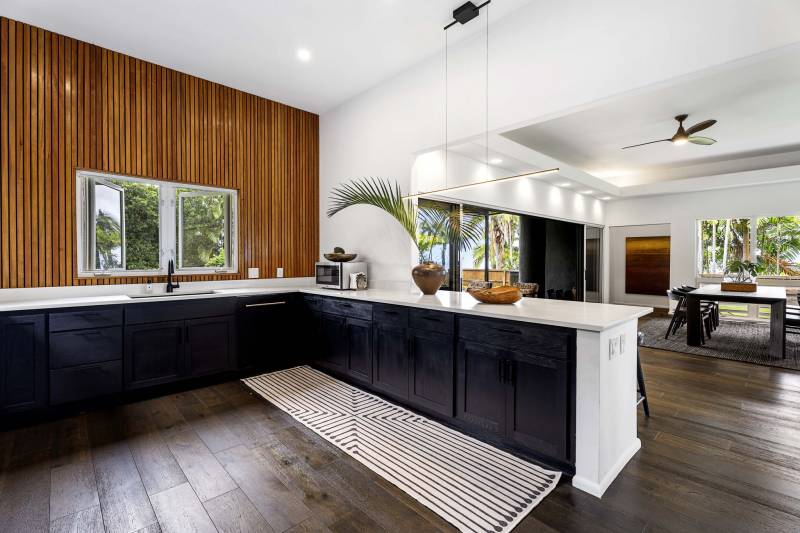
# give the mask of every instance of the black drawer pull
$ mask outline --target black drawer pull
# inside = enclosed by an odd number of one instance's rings
[[[522,334],[520,330],[509,329],[503,328],[494,328],[495,330],[499,332],[513,334],[517,335]]]
[[[425,316],[421,318],[423,318],[426,320],[430,321],[441,322],[441,319],[436,317]]]
[[[380,312],[384,313],[382,314],[393,315],[397,315],[400,313],[397,311],[385,310]]]
[[[340,303],[339,305],[342,307],[348,308],[352,307],[352,304],[346,303]]]
[[[85,331],[83,332],[75,332],[76,335],[83,336],[98,336],[103,334],[99,331]]]

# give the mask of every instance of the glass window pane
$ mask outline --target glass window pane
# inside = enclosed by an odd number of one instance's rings
[[[178,234],[179,268],[223,268],[228,266],[226,242],[228,233],[227,229],[228,193],[194,193],[181,189],[178,196],[178,215],[179,219]]]
[[[126,270],[157,270],[159,266],[160,247],[159,238],[159,186],[154,184],[124,180],[111,180],[124,189],[125,238],[125,262]]]
[[[448,273],[446,280],[441,288],[447,290],[451,289],[449,274],[452,268],[451,259],[451,244],[448,238],[446,227],[451,205],[423,199],[419,203],[420,213],[418,224],[418,232],[417,239],[419,251],[419,262],[432,261],[444,266]]]
[[[495,286],[508,285],[518,282],[520,265],[519,252],[520,216],[506,213],[498,213],[489,216],[489,280]]]
[[[94,187],[94,240],[95,244],[94,251],[94,268],[101,270],[116,269],[123,268],[122,233],[123,216],[122,218],[123,194],[122,190],[103,183],[97,183]]]
[[[777,276],[800,276],[800,217],[794,216],[785,216],[783,217],[761,217],[757,219],[757,255],[761,274]]]
[[[737,260],[741,261],[750,260],[751,256],[751,243],[750,218],[738,218],[736,219],[712,219],[699,221],[698,226],[699,237],[698,242],[698,266],[701,274],[723,274],[727,266],[732,261]]]
[[[461,290],[467,290],[471,281],[485,281],[485,237],[473,243],[461,252]],[[479,212],[471,213],[465,209],[464,215],[465,223],[473,223],[476,227],[476,231],[485,235],[485,226],[486,214]]]

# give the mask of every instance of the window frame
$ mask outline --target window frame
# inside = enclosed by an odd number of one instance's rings
[[[698,283],[717,283],[724,277],[723,273],[702,272],[702,250],[701,225],[703,221],[714,220],[739,219],[749,219],[749,225],[750,239],[753,244],[751,247],[750,256],[745,259],[755,263],[758,259],[758,219],[762,218],[777,217],[800,216],[797,212],[787,214],[756,215],[738,216],[726,216],[715,218],[711,217],[707,218],[699,218],[695,220],[694,236],[695,244],[695,278]],[[800,276],[768,275],[758,275],[759,281],[770,280],[792,282],[786,286],[796,286],[800,285]]]
[[[174,184],[170,196],[174,205],[173,210],[176,227],[173,251],[176,273],[185,274],[230,273],[237,273],[235,245],[235,209],[233,205],[237,198],[235,190],[210,187],[194,186],[189,186],[182,184]],[[225,210],[225,226],[226,238],[225,249],[226,261],[231,264],[226,267],[182,267],[183,255],[179,248],[182,244],[180,237],[183,227],[183,210],[180,202],[181,198],[188,197],[204,196],[222,193],[228,194]],[[192,191],[181,191],[174,194],[176,189],[192,188]]]
[[[167,264],[170,259],[174,260],[177,267],[177,198],[176,189],[191,189],[192,193],[223,193],[228,195],[226,214],[226,254],[230,263],[226,268],[208,267],[176,268],[175,273],[181,275],[238,274],[238,211],[239,207],[238,190],[233,189],[123,175],[112,173],[81,169],[76,172],[76,213],[75,217],[77,238],[77,270],[79,278],[93,278],[162,276],[167,274]],[[90,189],[93,183],[110,184],[119,188],[110,180],[119,180],[149,184],[158,186],[159,269],[141,270],[128,270],[120,269],[102,270],[86,267],[94,264],[94,256],[87,257],[88,253],[93,252],[89,230],[94,231],[93,196]],[[126,258],[124,228],[122,238],[123,247],[122,254]]]

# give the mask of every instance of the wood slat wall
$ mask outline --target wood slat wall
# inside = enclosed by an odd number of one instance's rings
[[[233,275],[182,276],[185,281],[246,278],[247,267],[260,267],[262,277],[274,277],[277,267],[283,267],[286,277],[311,276],[318,253],[319,228],[318,209],[318,116],[316,115],[22,23],[0,17],[0,171],[0,288],[32,287],[145,282],[145,278],[78,279],[77,270],[75,202],[75,172],[82,168],[135,176],[231,188],[239,190],[239,274]]]

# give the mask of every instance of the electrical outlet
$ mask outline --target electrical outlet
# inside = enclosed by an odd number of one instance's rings
[[[619,354],[621,355],[625,353],[625,343],[626,345],[625,339],[625,335],[624,333],[619,335]]]
[[[284,276],[284,271],[283,267],[278,267],[276,273],[276,277],[279,278],[283,278]]]
[[[260,272],[259,273],[259,268],[248,268],[247,271],[249,280],[250,279],[254,279],[259,278]]]
[[[615,358],[619,353],[619,337],[614,337],[609,339],[609,360]]]

